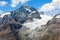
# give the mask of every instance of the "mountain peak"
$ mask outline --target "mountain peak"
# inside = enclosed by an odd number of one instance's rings
[[[25,4],[20,7],[21,8],[28,8],[31,7]]]
[[[24,5],[21,6],[25,7],[30,7],[28,5],[24,4]]]
[[[12,17],[13,17],[17,20],[23,21],[21,20],[30,21],[34,19],[32,18],[36,18],[41,19],[39,12],[34,8],[26,5],[22,5],[21,7],[16,10],[11,12]]]
[[[60,18],[60,14],[57,14],[53,17],[56,18]]]

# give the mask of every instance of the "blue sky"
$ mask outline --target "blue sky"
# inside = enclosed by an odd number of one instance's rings
[[[12,2],[10,1],[12,0],[0,0],[0,2],[4,1],[7,3],[4,5],[3,5],[0,3],[0,10],[4,12],[5,13],[9,11],[14,10],[18,8],[24,4],[22,3],[21,2],[14,7],[11,7]],[[53,1],[51,0],[30,0],[25,3],[29,6],[31,6],[37,9],[37,10],[45,4],[47,3],[51,3]],[[1,5],[2,5],[2,6],[1,7]]]

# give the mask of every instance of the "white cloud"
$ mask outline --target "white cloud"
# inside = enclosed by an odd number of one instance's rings
[[[30,0],[11,0],[12,4],[11,5],[12,7],[16,7],[19,3],[23,3],[22,4],[27,2],[28,1]]]
[[[54,13],[56,13],[54,12],[59,13],[60,7],[60,0],[52,0],[52,2],[50,3],[44,4],[39,10],[39,11],[48,12]]]
[[[0,1],[0,6],[4,6],[9,2],[4,1]]]

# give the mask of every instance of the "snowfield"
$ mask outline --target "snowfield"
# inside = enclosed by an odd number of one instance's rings
[[[29,22],[22,24],[31,30],[33,30],[37,27],[42,28],[41,25],[45,25],[46,24],[48,20],[52,19],[54,17],[49,16],[44,14],[45,15],[40,15],[41,17],[41,19],[34,19],[36,18],[32,19],[35,21],[31,22]]]

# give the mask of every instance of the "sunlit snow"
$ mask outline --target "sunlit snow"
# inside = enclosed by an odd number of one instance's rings
[[[34,21],[33,22],[29,22],[22,24],[28,28],[30,28],[30,30],[34,30],[36,27],[40,27],[41,29],[41,25],[42,25],[46,24],[48,20],[52,19],[52,17],[47,15],[40,15],[42,19],[34,19]]]

